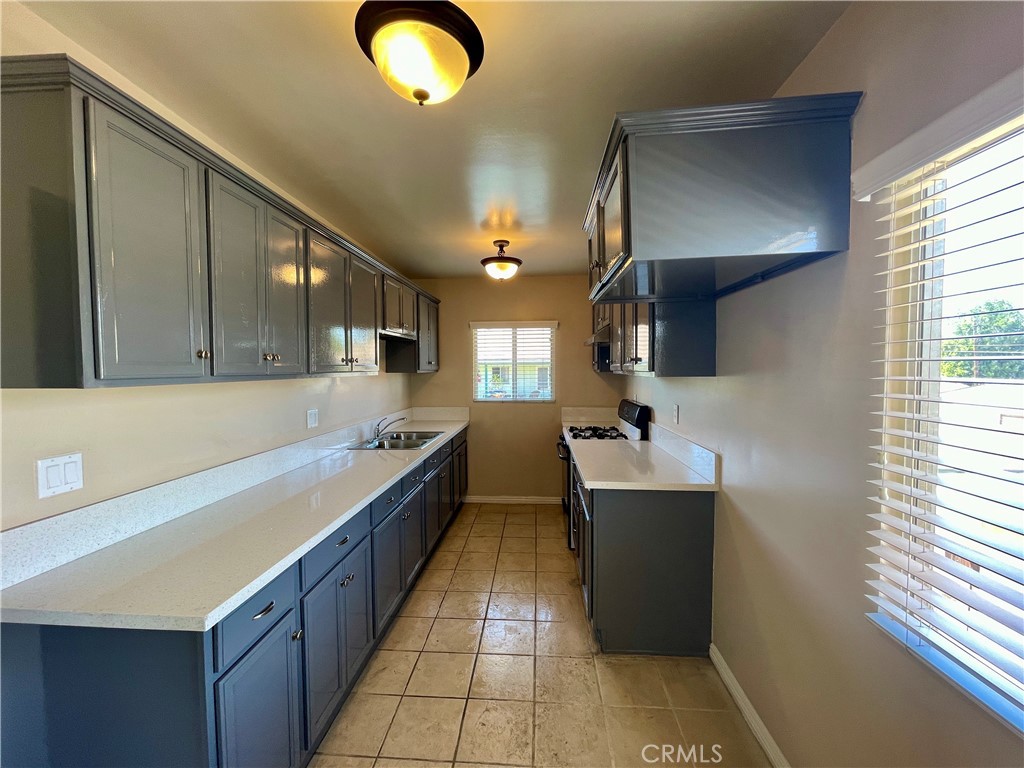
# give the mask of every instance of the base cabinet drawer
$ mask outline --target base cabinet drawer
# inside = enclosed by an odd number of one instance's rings
[[[297,569],[294,564],[263,588],[217,625],[215,630],[216,668],[220,672],[228,667],[257,639],[273,625],[285,612],[294,608],[297,591]]]
[[[299,679],[300,636],[295,611],[291,609],[266,636],[247,652],[237,665],[220,679],[214,686],[219,764],[223,768],[297,766],[301,749]]]

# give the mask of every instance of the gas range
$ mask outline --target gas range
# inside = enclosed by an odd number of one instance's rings
[[[568,426],[567,429],[572,439],[597,439],[601,440],[612,439],[630,439],[627,435],[614,426],[600,426],[592,425],[590,426]]]

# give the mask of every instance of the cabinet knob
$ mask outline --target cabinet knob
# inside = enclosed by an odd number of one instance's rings
[[[273,355],[269,353],[266,353],[262,356],[264,361],[272,361],[273,359]]]
[[[210,359],[210,353],[208,350],[200,349],[196,352],[197,358],[202,359]]]
[[[440,473],[439,477],[442,479],[443,479],[447,477],[447,473]]]
[[[282,360],[282,356],[278,353],[274,353],[273,358],[274,361],[280,361]]]
[[[301,640],[304,635],[304,630],[300,629],[294,632],[293,632],[291,636],[293,641],[297,641]]]

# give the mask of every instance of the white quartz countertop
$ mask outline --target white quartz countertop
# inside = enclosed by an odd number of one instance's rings
[[[17,584],[0,592],[0,617],[5,622],[190,631],[207,631],[295,562],[463,428],[468,421],[419,421],[403,424],[401,429],[445,432],[422,449],[398,451],[343,450]]]
[[[700,471],[651,441],[629,440],[593,440],[572,439],[567,429],[562,429],[587,490],[606,489],[683,491],[718,491],[720,486],[714,477],[714,454],[705,451],[710,457],[710,467]],[[700,467],[708,467],[708,460],[692,462]]]

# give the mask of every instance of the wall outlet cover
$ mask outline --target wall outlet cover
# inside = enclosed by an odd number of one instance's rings
[[[83,488],[83,465],[82,456],[80,452],[61,456],[45,458],[37,461],[38,498],[46,498]]]
[[[314,428],[318,426],[318,409],[309,409],[306,413],[306,424],[308,429]]]

